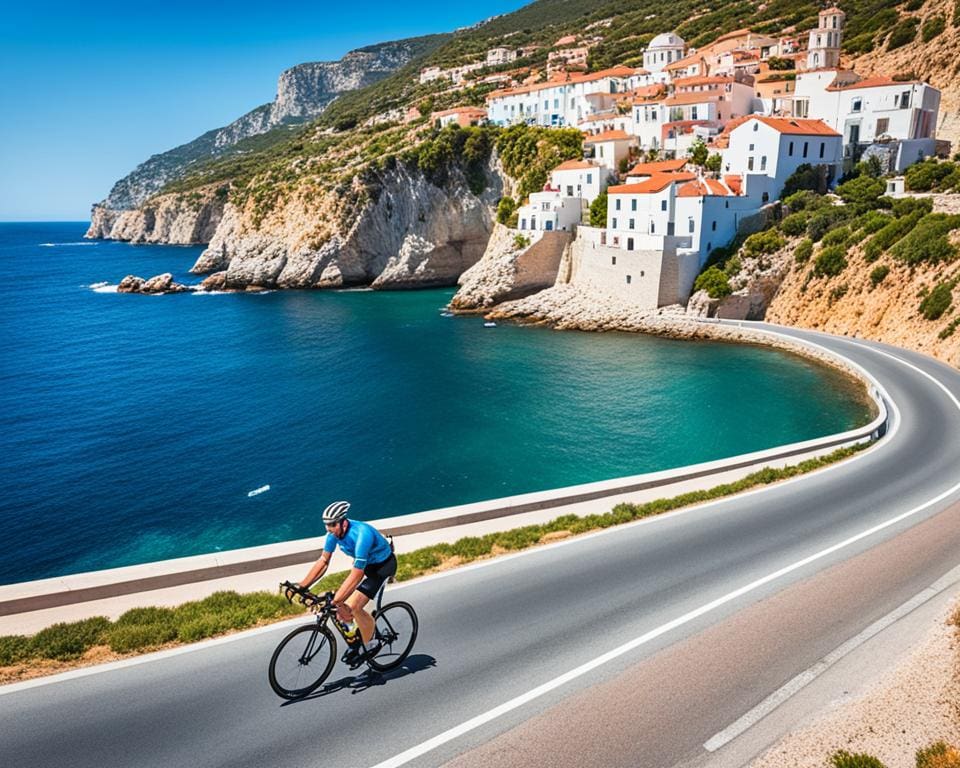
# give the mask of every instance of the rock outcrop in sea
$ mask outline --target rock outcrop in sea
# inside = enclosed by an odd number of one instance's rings
[[[163,294],[168,293],[181,293],[191,291],[190,287],[174,281],[171,273],[165,273],[146,279],[131,274],[124,277],[117,287],[117,293]]]

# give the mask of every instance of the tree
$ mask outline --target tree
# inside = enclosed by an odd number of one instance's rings
[[[594,227],[606,227],[607,213],[608,197],[605,191],[593,201],[590,206],[590,225]]]
[[[865,175],[853,179],[842,184],[837,187],[837,193],[845,203],[852,206],[859,212],[877,208],[879,204],[880,197],[884,194],[886,187],[884,181]]]
[[[722,164],[722,158],[720,154],[716,153],[709,155],[704,164],[706,170],[717,173],[721,170]]]
[[[790,59],[772,56],[766,61],[770,70],[780,71],[787,70],[791,70],[795,68],[794,62]]]
[[[695,290],[705,290],[711,298],[718,299],[729,295],[733,292],[729,282],[728,274],[715,265],[710,267],[697,277],[694,287]]]
[[[698,166],[704,166],[706,163],[709,155],[709,151],[702,139],[698,139],[693,145],[690,152],[691,161]]]
[[[497,221],[502,224],[506,225],[516,210],[517,206],[513,198],[509,196],[505,196],[499,200],[497,208]]]

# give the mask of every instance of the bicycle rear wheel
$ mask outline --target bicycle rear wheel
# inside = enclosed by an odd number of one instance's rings
[[[418,633],[418,618],[413,608],[407,603],[398,601],[384,606],[374,613],[376,627],[375,636],[382,645],[381,649],[374,658],[369,659],[367,663],[373,669],[380,672],[388,671],[397,667],[406,659],[414,644]]]
[[[287,699],[295,699],[305,696],[317,688],[329,675],[335,663],[336,649],[335,639],[327,626],[307,625],[296,628],[281,641],[274,652],[269,665],[269,680],[272,688],[280,696]]]

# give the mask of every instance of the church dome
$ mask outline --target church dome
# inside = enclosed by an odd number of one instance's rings
[[[686,43],[676,34],[670,32],[659,34],[652,39],[648,46],[648,49],[670,48],[681,47]]]

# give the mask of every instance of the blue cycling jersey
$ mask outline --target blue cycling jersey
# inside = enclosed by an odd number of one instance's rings
[[[332,554],[338,545],[343,552],[354,559],[353,567],[364,569],[367,565],[380,563],[388,559],[392,553],[389,542],[379,531],[364,521],[350,520],[347,531],[342,539],[337,538],[333,533],[328,533],[325,542],[324,551]]]

